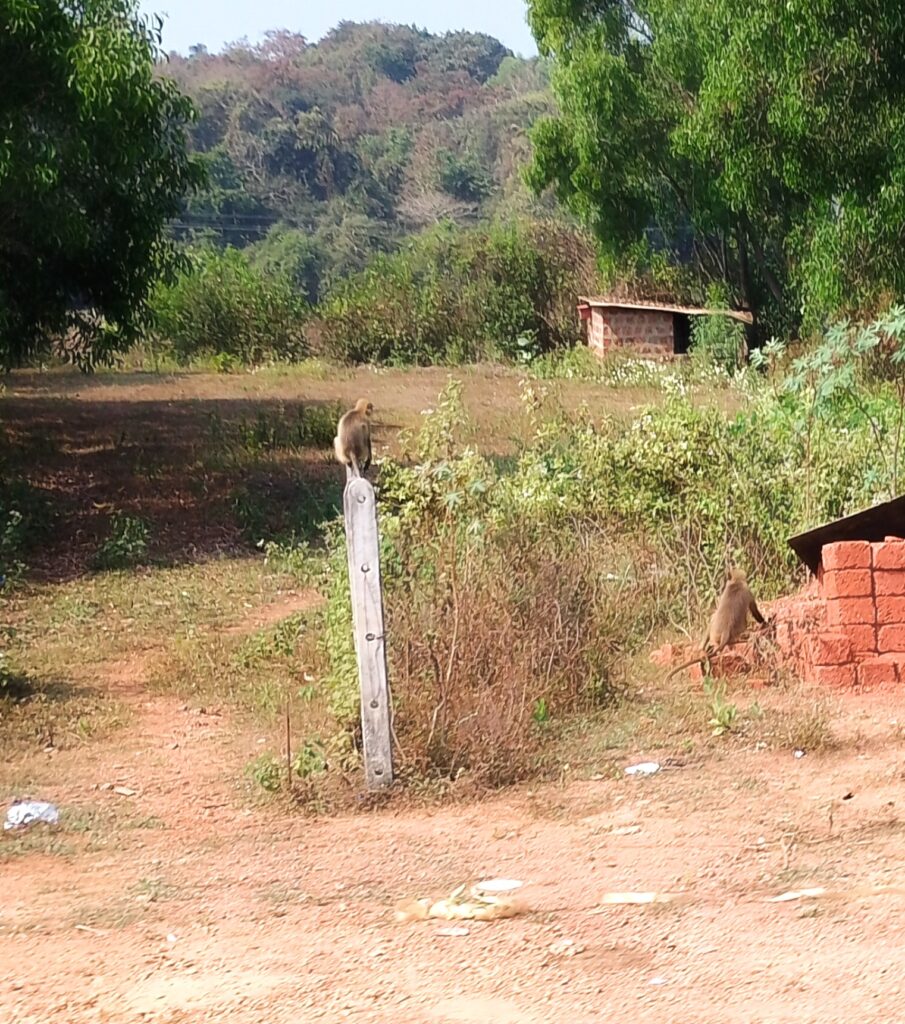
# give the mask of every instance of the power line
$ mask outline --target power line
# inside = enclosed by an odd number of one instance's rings
[[[170,229],[183,230],[209,230],[231,232],[262,231],[273,225],[266,224],[258,225],[230,225],[226,224],[222,225],[178,222],[172,222],[167,225]]]
[[[189,215],[190,216],[180,218],[173,222],[186,223],[190,223],[235,224],[239,224],[246,223],[267,225],[280,222],[283,218],[277,217],[268,218],[264,217],[238,217],[224,216],[220,217],[208,216],[202,216],[196,217]]]

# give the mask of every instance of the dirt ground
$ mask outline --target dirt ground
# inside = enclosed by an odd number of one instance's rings
[[[154,687],[156,652],[143,643],[122,646],[115,658],[71,667],[74,674],[123,706],[122,725],[93,740],[6,750],[0,760],[0,786],[57,803],[63,815],[59,830],[0,835],[0,1020],[21,1024],[117,1022],[285,1024],[319,1020],[419,1024],[578,1024],[607,1020],[686,1024],[889,1022],[902,1020],[905,818],[902,801],[905,718],[899,693],[837,694],[831,699],[835,749],[803,755],[731,738],[689,754],[628,744],[600,759],[600,772],[564,773],[562,782],[514,789],[475,803],[420,807],[406,800],[337,817],[312,818],[280,801],[252,801],[242,783],[244,768],[266,740],[260,727],[225,704],[198,704]],[[118,417],[130,411],[150,434],[164,407],[206,401],[263,400],[352,398],[364,381],[352,376],[337,390],[318,383],[206,377],[134,380],[127,393],[116,376],[90,382],[35,375],[19,379],[2,404],[5,425],[26,451],[38,433],[28,425],[32,410],[57,441],[47,452],[45,483],[65,490],[75,512],[121,478],[122,500],[140,502],[140,474],[116,475]],[[466,934],[450,934],[449,922],[395,922],[394,905],[410,897],[445,896],[461,882],[497,876],[522,880],[526,912],[509,920],[465,924]],[[399,425],[433,400],[446,375],[429,371],[390,383],[387,423]],[[298,610],[300,600],[267,592],[256,605],[242,590],[232,623],[217,621],[220,632],[253,630]],[[469,399],[504,417],[517,407],[517,381],[481,382]],[[184,490],[202,504],[184,519],[195,543],[178,548],[189,561],[216,520],[202,492]],[[627,777],[620,769],[635,761],[669,756],[677,763],[647,778]],[[672,899],[647,905],[606,905],[607,892],[667,893]],[[770,898],[802,888],[823,891],[777,903]],[[801,691],[782,696],[806,705],[824,696]],[[80,569],[75,559],[45,591]],[[105,435],[106,460],[92,459]]]
[[[29,565],[46,579],[77,576],[102,535],[112,507],[150,520],[154,527],[154,554],[173,562],[192,562],[236,549],[241,538],[229,509],[236,486],[246,487],[277,508],[316,494],[334,513],[341,505],[341,475],[336,473],[329,440],[322,449],[283,459],[254,459],[254,453],[230,448],[229,429],[263,417],[268,424],[291,417],[298,407],[339,403],[348,407],[364,394],[375,402],[374,441],[377,457],[394,448],[400,429],[416,426],[423,411],[433,406],[451,374],[443,368],[427,368],[414,371],[342,370],[328,380],[289,369],[227,375],[194,373],[101,373],[88,377],[68,371],[16,373],[9,378],[0,409],[0,427],[11,447],[5,460],[13,471],[25,474],[60,514],[57,524]],[[509,452],[522,425],[519,374],[497,366],[455,371],[464,382],[466,408],[480,425],[482,447]],[[652,395],[633,391],[608,392],[605,408],[600,407],[600,388],[571,381],[564,390],[565,405],[574,407],[587,400],[601,412],[629,409]]]
[[[111,666],[107,685],[132,708],[131,724],[110,742],[29,760],[34,791],[59,803],[67,817],[91,811],[90,838],[69,832],[72,850],[46,852],[47,837],[34,832],[34,849],[4,862],[0,933],[0,1019],[18,1022],[230,1021],[234,1024],[278,1024],[319,1019],[416,1024],[431,1022],[639,1021],[768,1022],[892,1021],[901,1019],[903,912],[902,732],[889,694],[840,698],[837,722],[849,731],[844,753],[802,756],[742,750],[643,778],[615,777],[514,791],[469,807],[368,811],[337,819],[311,819],[276,806],[248,806],[234,786],[256,738],[221,709],[199,710],[143,691],[141,661]],[[467,935],[446,935],[446,922],[395,923],[392,907],[407,896],[443,896],[464,880],[499,875],[522,880],[529,913],[509,920],[467,924]],[[650,890],[675,896],[673,903],[603,907],[605,892]],[[787,890],[817,886],[825,895],[772,904],[766,900]]]

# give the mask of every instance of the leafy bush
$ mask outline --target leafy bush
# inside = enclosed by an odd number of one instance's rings
[[[807,424],[808,454],[815,445],[819,446],[825,433],[866,431],[872,444],[871,472],[874,483],[890,498],[898,496],[901,476],[902,443],[905,426],[905,307],[895,305],[873,322],[859,325],[843,321],[832,326],[821,341],[794,361],[785,382],[785,390],[793,396],[788,401],[797,405]],[[782,357],[785,347],[775,344],[757,360],[769,365]]]
[[[548,226],[516,225],[489,229],[459,230],[448,226],[423,234],[392,256],[378,256],[365,271],[340,284],[320,307],[311,342],[332,358],[348,362],[430,363],[471,361],[492,356],[519,358],[527,336],[538,353],[573,344],[579,335],[574,313],[574,296],[593,280],[593,258],[585,239],[567,230]]]
[[[691,324],[692,345],[690,353],[691,361],[699,366],[714,366],[723,370],[730,376],[746,365],[747,348],[745,327],[741,322],[726,316],[713,315],[693,317]],[[707,304],[712,308],[728,308],[728,295],[722,290],[711,288],[708,293]]]
[[[309,303],[315,303],[320,298],[323,272],[326,259],[323,242],[309,233],[279,225],[271,230],[263,241],[253,248],[252,254],[255,266],[261,269],[265,274],[289,281]]]
[[[29,550],[39,543],[46,532],[50,519],[50,512],[46,502],[35,489],[21,481],[0,479],[0,591],[5,586],[20,579],[26,568],[25,560]]]
[[[230,356],[246,365],[257,365],[268,359],[298,359],[306,354],[303,329],[307,314],[306,305],[289,278],[274,272],[268,274],[254,267],[246,252],[231,248],[220,251],[211,248],[202,248],[190,252],[190,265],[171,284],[159,283],[151,299],[158,344],[171,347],[177,359],[184,364],[200,356]]]
[[[14,508],[9,508],[3,512],[3,518],[0,522],[0,578],[0,588],[20,577],[25,567],[19,556],[24,548],[25,541],[24,520],[21,512]]]
[[[298,582],[304,585],[311,584],[316,576],[311,549],[307,543],[294,541],[269,541],[262,545],[265,558],[265,564],[271,572],[292,577]]]
[[[108,537],[103,541],[94,557],[93,566],[96,570],[116,570],[130,568],[144,563],[147,559],[150,530],[148,524],[143,520],[117,511],[112,517]]]
[[[284,783],[284,769],[277,757],[271,754],[264,753],[248,763],[245,767],[245,774],[249,781],[266,793],[272,794],[280,791]]]

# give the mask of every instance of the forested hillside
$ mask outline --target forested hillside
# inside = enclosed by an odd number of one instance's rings
[[[202,155],[210,177],[206,189],[189,199],[176,229],[179,235],[248,247],[261,267],[287,273],[311,302],[317,302],[343,278],[362,269],[376,253],[393,251],[402,239],[440,221],[472,225],[495,217],[541,213],[543,203],[530,195],[519,173],[531,154],[527,131],[539,116],[554,110],[543,60],[517,58],[493,37],[464,31],[438,36],[407,26],[342,23],[317,45],[286,31],[272,32],[261,45],[236,44],[215,55],[198,46],[187,56],[172,54],[163,70],[193,99],[201,114],[191,133],[192,146]]]

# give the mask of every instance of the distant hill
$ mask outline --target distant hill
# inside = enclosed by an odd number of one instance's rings
[[[198,46],[187,56],[172,54],[162,70],[196,101],[200,114],[191,142],[208,164],[210,184],[206,192],[191,199],[176,230],[184,236],[207,236],[242,247],[253,243],[263,259],[290,268],[312,301],[318,299],[336,280],[362,268],[375,252],[392,250],[405,236],[444,220],[473,223],[501,216],[539,212],[540,204],[525,189],[518,172],[530,154],[526,131],[539,116],[554,109],[543,60],[518,58],[490,35],[462,32],[435,35],[410,27],[342,22],[317,45],[286,31],[272,32],[260,46],[237,44],[216,55]]]

